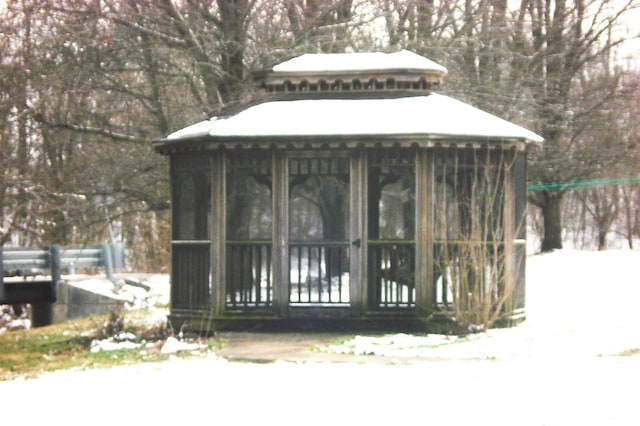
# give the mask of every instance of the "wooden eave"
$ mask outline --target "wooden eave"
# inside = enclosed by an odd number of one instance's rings
[[[525,151],[529,141],[521,138],[486,138],[430,134],[372,135],[294,135],[272,136],[216,136],[208,135],[179,139],[157,139],[153,141],[153,146],[156,152],[165,155],[182,152],[199,151],[212,151],[220,149],[253,149],[308,150],[372,148],[377,147],[381,148],[398,147],[408,148],[412,147],[431,148],[455,148],[496,149],[513,148],[519,151]]]
[[[417,82],[423,79],[430,84],[437,85],[442,82],[442,72],[436,71],[428,71],[417,69],[386,69],[382,70],[353,71],[297,72],[281,72],[263,71],[254,74],[254,80],[265,85],[276,85],[283,84],[287,82],[298,84],[304,81],[313,84],[323,81],[330,83],[337,81],[351,82],[353,80],[359,80],[364,83],[373,80],[381,82],[391,79],[403,82]]]

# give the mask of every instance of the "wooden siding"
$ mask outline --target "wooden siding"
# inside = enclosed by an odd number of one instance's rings
[[[206,241],[195,241],[193,242],[173,242],[172,247],[171,295],[171,309],[182,309],[199,311],[210,310],[210,243]]]

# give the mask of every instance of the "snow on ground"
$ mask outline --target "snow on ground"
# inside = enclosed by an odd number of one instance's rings
[[[66,425],[147,424],[231,424],[275,423],[288,425],[363,424],[383,425],[410,424],[465,425],[640,425],[640,411],[637,407],[637,389],[640,382],[640,354],[620,356],[622,352],[640,349],[640,308],[639,251],[584,252],[566,250],[528,257],[527,321],[514,329],[492,330],[465,339],[397,334],[374,338],[361,336],[345,346],[390,357],[388,363],[303,363],[279,362],[268,364],[229,362],[212,354],[196,360],[173,359],[169,362],[84,371],[64,371],[46,374],[37,379],[0,382],[0,418],[7,423],[18,420],[30,424],[57,421]],[[397,362],[408,356],[422,357],[421,362]],[[345,349],[337,344],[332,350]]]
[[[144,309],[153,310],[152,308],[169,305],[169,283],[168,276],[164,274],[151,275],[141,274],[117,274],[113,283],[104,277],[75,275],[67,276],[63,276],[63,280],[68,281],[70,285],[95,293],[127,302],[125,306],[128,310]]]
[[[565,358],[569,359],[616,355],[628,350],[640,349],[640,269],[640,251],[618,251],[590,252],[565,250],[553,253],[529,256],[527,266],[527,320],[517,327],[508,329],[494,329],[462,338],[438,335],[416,336],[399,334],[386,336],[382,338],[359,336],[329,350],[341,353],[375,354],[392,357],[419,357],[453,359],[503,359],[522,358],[531,359],[548,358],[552,359]]]
[[[170,303],[170,286],[168,274],[132,274],[122,273],[116,275],[113,282],[102,276],[90,276],[76,275],[62,276],[69,285],[116,300],[124,301],[124,310],[131,312],[126,318],[136,322],[142,321],[149,325],[160,325],[165,323],[169,312],[168,307]]]

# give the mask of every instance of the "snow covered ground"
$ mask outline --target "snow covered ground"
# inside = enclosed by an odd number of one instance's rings
[[[420,357],[454,359],[575,359],[617,355],[629,350],[640,349],[640,251],[616,251],[594,252],[566,250],[548,254],[529,256],[527,266],[527,320],[517,327],[508,329],[496,329],[462,338],[437,335],[423,336],[391,335],[381,339],[359,336],[341,346],[330,349],[339,352],[383,355],[391,357]]]
[[[280,362],[269,364],[233,363],[213,355],[197,360],[173,359],[166,363],[128,366],[102,370],[66,371],[47,374],[35,380],[0,382],[0,418],[8,423],[13,419],[29,425],[47,421],[69,425],[136,424],[252,424],[352,424],[525,425],[640,425],[640,410],[636,405],[640,378],[640,251],[585,252],[566,250],[527,258],[527,321],[516,328],[488,331],[465,339],[398,334],[381,337],[360,336],[342,345],[332,346],[324,350],[379,354],[388,357],[389,363],[302,363]],[[401,362],[409,358],[420,362]]]

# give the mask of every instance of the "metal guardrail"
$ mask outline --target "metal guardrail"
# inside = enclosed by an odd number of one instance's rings
[[[56,285],[60,279],[62,270],[66,269],[69,274],[74,274],[76,269],[89,268],[105,268],[105,274],[109,280],[114,280],[113,271],[124,269],[124,244],[105,244],[101,245],[63,247],[55,245],[48,247],[33,248],[25,247],[0,247],[0,304],[7,299],[4,277],[25,277],[50,276],[51,280],[44,280],[51,283],[51,301],[55,301]]]

